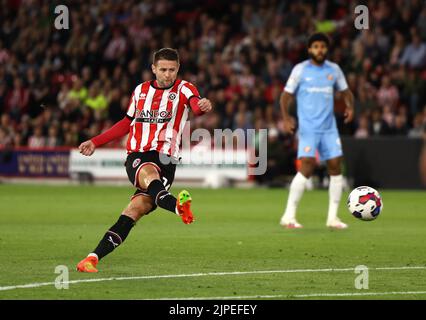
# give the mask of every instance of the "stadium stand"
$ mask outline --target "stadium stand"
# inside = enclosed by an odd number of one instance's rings
[[[0,13],[0,147],[28,146],[33,148],[66,146],[75,147],[84,140],[105,130],[122,117],[132,91],[138,83],[151,78],[150,66],[152,53],[160,47],[172,47],[179,50],[181,59],[181,77],[196,83],[200,92],[214,103],[216,112],[194,120],[193,128],[266,128],[271,129],[270,151],[290,168],[293,163],[283,156],[283,149],[293,145],[292,138],[283,135],[279,105],[279,96],[293,66],[307,57],[306,41],[309,34],[316,31],[326,31],[333,41],[329,59],[339,64],[344,72],[356,100],[356,121],[350,126],[343,125],[342,105],[336,96],[336,110],[340,134],[362,138],[379,135],[421,137],[426,125],[426,1],[367,1],[370,12],[370,30],[356,30],[353,26],[355,1],[280,1],[268,0],[231,2],[227,1],[160,0],[132,1],[49,1],[2,0]],[[58,3],[69,6],[71,17],[70,30],[55,30],[54,25],[54,8]],[[124,141],[119,141],[107,147],[121,146]],[[286,143],[276,143],[278,138]]]

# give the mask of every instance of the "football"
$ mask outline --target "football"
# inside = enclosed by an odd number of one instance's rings
[[[373,220],[377,218],[381,212],[383,208],[383,202],[380,195],[378,191],[373,188],[366,186],[361,186],[354,189],[350,194],[348,198],[347,205],[349,210],[353,216],[361,220],[368,221]]]

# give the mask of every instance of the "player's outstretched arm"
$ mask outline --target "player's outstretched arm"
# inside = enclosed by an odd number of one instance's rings
[[[284,131],[286,133],[293,134],[295,130],[296,126],[296,124],[295,120],[289,113],[289,108],[294,99],[293,95],[285,91],[283,91],[280,98],[280,105],[283,117],[283,121]]]
[[[348,123],[352,121],[353,120],[354,112],[354,97],[352,93],[349,89],[346,89],[341,92],[344,102],[346,106],[344,117],[345,117],[344,123]]]
[[[131,119],[126,115],[124,118],[112,126],[112,127],[101,134],[96,136],[89,140],[82,143],[79,147],[80,153],[86,156],[89,156],[93,154],[96,148],[107,143],[116,139],[120,138],[128,133],[130,129]]]

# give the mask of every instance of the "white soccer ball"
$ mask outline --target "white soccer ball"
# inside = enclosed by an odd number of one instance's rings
[[[364,221],[368,221],[376,219],[381,212],[383,208],[383,202],[380,195],[378,191],[373,188],[366,186],[361,186],[354,189],[350,194],[348,198],[347,205],[349,210],[353,216]]]

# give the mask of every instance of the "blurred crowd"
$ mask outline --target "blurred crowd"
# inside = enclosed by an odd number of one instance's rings
[[[179,50],[181,62],[180,77],[196,84],[201,94],[212,100],[216,112],[194,120],[192,127],[241,129],[269,128],[271,145],[292,146],[295,140],[283,134],[279,102],[280,95],[293,66],[307,57],[306,42],[308,35],[317,31],[326,32],[333,41],[328,58],[340,65],[355,96],[356,120],[350,125],[343,124],[344,104],[336,94],[336,115],[339,129],[342,134],[362,138],[381,135],[402,135],[420,138],[426,125],[426,1],[415,0],[373,1],[364,2],[369,9],[369,30],[357,30],[354,25],[356,1],[289,1],[267,0],[234,1],[212,0],[199,1],[191,0],[170,1],[166,0],[123,1],[107,0],[42,1],[30,0],[0,0],[0,147],[9,146],[51,147],[64,146],[72,147],[108,128],[123,117],[132,91],[139,83],[152,78],[150,67],[153,52],[162,47],[172,47]],[[69,30],[56,30],[54,7],[60,4],[66,4],[70,13]],[[108,146],[117,146],[123,142],[115,142]]]

